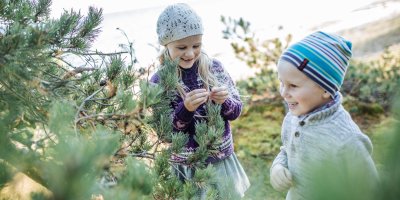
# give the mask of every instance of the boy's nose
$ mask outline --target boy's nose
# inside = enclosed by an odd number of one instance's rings
[[[280,95],[284,98],[288,97],[288,95],[287,88],[285,87],[281,87],[280,90]]]

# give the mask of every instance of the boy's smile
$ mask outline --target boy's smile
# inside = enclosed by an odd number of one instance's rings
[[[298,104],[299,103],[294,103],[286,102],[290,110],[294,110],[295,108]]]
[[[300,71],[292,64],[282,59],[278,64],[278,77],[280,81],[280,91],[281,95],[284,99],[287,104],[290,111],[293,115],[298,116],[303,115],[309,113],[315,109],[329,102],[331,99],[330,95],[316,83],[305,75],[304,73]]]

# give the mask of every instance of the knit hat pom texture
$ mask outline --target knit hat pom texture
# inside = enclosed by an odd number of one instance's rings
[[[157,30],[158,40],[161,45],[166,45],[171,42],[179,40],[190,36],[199,35],[203,35],[203,27],[201,19],[197,14],[191,7],[186,4],[182,3],[178,3],[167,6],[160,15],[157,22]]]

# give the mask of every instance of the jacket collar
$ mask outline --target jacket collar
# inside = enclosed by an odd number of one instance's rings
[[[322,121],[326,119],[331,116],[338,110],[342,103],[342,98],[343,100],[342,94],[339,92],[337,92],[335,97],[336,98],[326,104],[307,114],[296,117],[292,115],[295,118],[299,121],[302,121],[308,124],[309,123],[315,122],[318,121]]]

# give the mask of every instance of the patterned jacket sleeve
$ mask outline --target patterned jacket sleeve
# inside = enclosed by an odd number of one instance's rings
[[[173,107],[174,110],[173,115],[173,126],[176,131],[182,131],[186,130],[194,118],[194,112],[192,112],[186,109],[186,108],[184,105],[183,101],[179,101],[181,102],[177,104],[173,103],[174,104]],[[179,99],[181,99],[180,96]]]
[[[214,60],[213,63],[211,71],[215,75],[219,82],[225,84],[229,91],[229,96],[221,106],[221,113],[222,117],[226,120],[233,120],[237,119],[240,115],[242,110],[242,103],[240,99],[239,93],[233,81],[228,72],[224,69],[222,65],[218,60]]]
[[[171,116],[173,124],[174,130],[179,131],[184,131],[189,125],[193,119],[194,115],[194,112],[188,111],[184,105],[182,98],[178,97],[170,104],[173,111],[171,115]],[[160,82],[160,78],[157,73],[151,77],[150,82],[152,83],[159,84]]]

